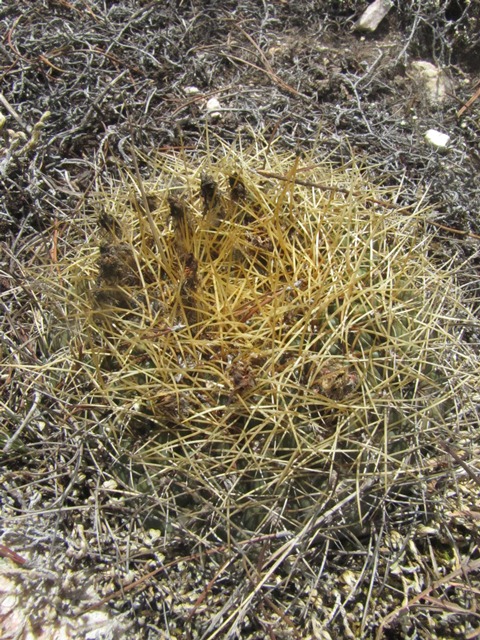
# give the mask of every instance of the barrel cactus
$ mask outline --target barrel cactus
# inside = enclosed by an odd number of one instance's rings
[[[155,520],[163,528],[180,525],[225,539],[239,530],[261,533],[311,527],[315,534],[359,530],[394,499],[397,489],[415,486],[438,443],[458,426],[458,407],[470,384],[469,356],[458,343],[458,328],[470,312],[463,303],[451,269],[432,260],[423,208],[395,205],[396,192],[371,184],[366,173],[352,161],[339,168],[315,159],[275,151],[275,145],[258,142],[243,150],[218,144],[215,151],[189,156],[187,151],[168,151],[149,161],[148,178],[124,169],[122,178],[99,191],[93,203],[94,214],[86,212],[64,232],[56,268],[61,286],[50,287],[51,312],[56,318],[51,337],[76,365],[61,375],[77,391],[77,402],[88,403],[119,453],[118,477],[158,496]],[[124,471],[133,466],[139,470],[134,480]]]

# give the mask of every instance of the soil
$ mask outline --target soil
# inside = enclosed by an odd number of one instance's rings
[[[479,87],[480,83],[480,0],[439,0],[396,2],[374,33],[359,33],[354,26],[369,3],[358,0],[163,0],[5,0],[0,7],[0,113],[7,119],[0,131],[0,206],[2,341],[6,345],[12,324],[24,333],[27,356],[29,327],[44,320],[21,315],[22,265],[14,259],[21,245],[23,266],[36,258],[27,251],[31,239],[43,235],[47,247],[57,227],[89,212],[89,197],[101,182],[118,178],[119,161],[132,166],[131,143],[139,150],[139,171],[146,176],[149,156],[162,149],[205,150],[207,132],[228,142],[251,142],[259,134],[297,152],[314,148],[318,154],[341,166],[353,156],[377,184],[401,186],[397,204],[423,203],[427,210],[425,232],[435,236],[436,258],[450,261],[473,304],[478,304],[480,221]],[[1,474],[2,525],[0,529],[0,625],[6,638],[361,638],[478,638],[479,482],[474,458],[467,462],[445,455],[444,465],[464,472],[457,485],[463,504],[434,477],[443,500],[425,509],[420,523],[412,512],[400,523],[385,522],[381,530],[352,531],[330,545],[293,550],[279,568],[275,565],[274,543],[288,544],[288,540],[253,539],[234,555],[222,541],[196,539],[177,523],[168,534],[158,530],[153,512],[154,490],[129,494],[111,469],[123,456],[103,437],[81,439],[88,425],[76,424],[74,408],[64,424],[51,397],[42,438],[19,453],[5,447]],[[414,60],[426,60],[448,74],[448,95],[437,105],[411,70]],[[38,401],[32,387],[29,397],[17,398],[8,386],[10,373],[4,366],[1,414],[18,426]],[[105,283],[118,278],[118,257],[106,246],[100,272]],[[448,148],[435,148],[424,139],[430,128],[450,135]],[[479,326],[465,330],[464,340],[479,343]],[[207,101],[217,98],[216,111],[208,111]]]

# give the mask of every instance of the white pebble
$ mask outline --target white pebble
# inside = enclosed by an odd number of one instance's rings
[[[102,485],[105,490],[113,490],[117,489],[118,486],[116,481],[112,479],[104,482],[103,485]]]
[[[450,140],[450,136],[437,130],[433,129],[429,129],[425,135],[425,139],[433,146],[440,148],[445,148],[448,144]]]
[[[218,99],[214,97],[211,97],[207,102],[206,109],[211,118],[219,118],[220,114],[219,110],[221,109],[221,105]]]

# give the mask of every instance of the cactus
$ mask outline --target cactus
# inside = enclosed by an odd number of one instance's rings
[[[70,323],[69,349],[78,354],[79,335],[82,343],[74,376],[89,385],[92,411],[111,410],[108,435],[122,455],[146,470],[159,495],[157,517],[167,526],[177,522],[224,537],[236,529],[259,532],[299,528],[308,523],[323,531],[356,526],[377,510],[394,488],[414,482],[435,444],[455,428],[456,409],[470,381],[469,358],[458,345],[457,327],[468,314],[450,270],[429,260],[424,210],[392,205],[397,194],[372,184],[354,162],[339,168],[275,151],[275,146],[258,142],[242,152],[222,145],[202,157],[172,152],[158,155],[140,191],[137,178],[127,176],[98,195],[95,204],[100,225],[85,216],[71,227],[58,268],[63,286],[51,292]],[[357,496],[333,517],[324,516],[344,495]]]

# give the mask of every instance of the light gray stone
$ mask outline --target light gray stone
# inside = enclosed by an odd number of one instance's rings
[[[370,32],[374,32],[380,23],[387,14],[393,5],[392,0],[376,0],[369,5],[357,22],[355,29],[359,31]]]
[[[416,85],[419,92],[425,101],[432,106],[438,106],[447,102],[453,92],[454,88],[453,82],[444,71],[428,61],[420,60],[412,62],[408,75]]]

